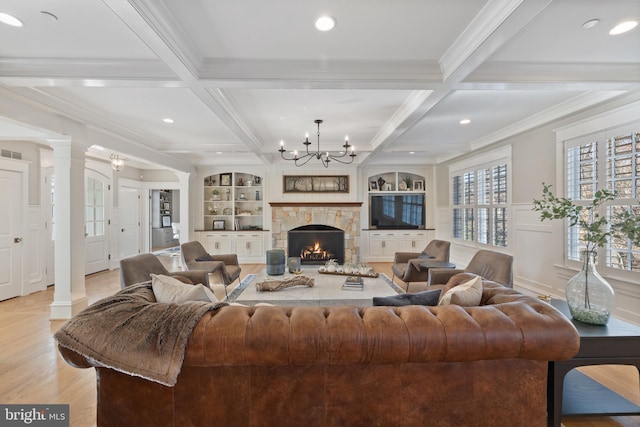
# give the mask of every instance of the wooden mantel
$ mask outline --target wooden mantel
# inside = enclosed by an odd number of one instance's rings
[[[315,207],[360,207],[362,204],[362,202],[269,202],[270,207],[300,207],[304,206]]]

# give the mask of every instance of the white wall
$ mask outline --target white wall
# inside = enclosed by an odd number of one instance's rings
[[[533,211],[532,200],[542,195],[542,182],[558,185],[558,154],[555,129],[613,109],[636,100],[623,98],[579,114],[574,115],[508,139],[485,149],[438,165],[436,169],[437,237],[452,241],[451,256],[452,262],[463,265],[467,262],[478,247],[451,238],[449,174],[449,166],[463,159],[471,159],[483,152],[508,144],[512,145],[512,206],[510,226],[510,246],[504,250],[514,256],[514,287],[532,295],[545,294],[564,299],[564,287],[569,278],[577,272],[578,264],[565,262],[564,249],[565,245],[562,221],[540,221],[538,213]],[[640,324],[640,287],[636,273],[634,283],[619,277],[605,276],[616,292],[615,316]]]

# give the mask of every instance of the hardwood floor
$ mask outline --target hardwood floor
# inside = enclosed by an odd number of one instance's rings
[[[49,306],[53,299],[53,288],[26,296],[0,302],[0,400],[1,404],[70,404],[71,426],[82,427],[95,425],[96,406],[95,375],[93,369],[79,369],[71,367],[59,357],[52,335],[64,321],[49,321]],[[627,366],[582,367],[583,372],[634,402],[640,405],[640,393],[637,370]],[[119,290],[119,270],[97,273],[86,277],[86,287],[90,304]],[[632,417],[565,417],[563,423],[565,427],[640,427],[640,416]],[[179,257],[163,256],[162,261],[171,270],[179,270]],[[260,264],[243,264],[242,275],[259,272],[265,266]],[[370,263],[374,269],[391,277],[390,263]],[[214,291],[219,298],[225,294],[222,286],[214,286]]]

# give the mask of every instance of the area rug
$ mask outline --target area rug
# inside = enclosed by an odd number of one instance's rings
[[[603,385],[577,370],[573,368],[565,377],[562,412],[566,416],[576,415],[588,413],[636,413],[640,412],[640,406],[626,399]]]
[[[232,290],[224,300],[226,302],[234,302],[236,299],[256,277],[256,274],[247,274],[243,280]]]
[[[152,252],[154,255],[175,256],[179,256],[181,251],[180,246],[176,246],[174,247],[166,248],[158,251]]]

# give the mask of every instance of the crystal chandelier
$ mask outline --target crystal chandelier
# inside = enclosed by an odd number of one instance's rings
[[[345,164],[351,164],[356,156],[355,151],[355,147],[349,144],[348,136],[345,136],[344,151],[339,154],[332,154],[328,151],[322,152],[320,150],[320,124],[324,122],[320,118],[314,121],[317,125],[317,149],[314,153],[309,151],[309,147],[312,143],[310,142],[308,132],[305,136],[305,140],[304,142],[306,154],[299,156],[298,151],[294,150],[293,157],[285,157],[284,141],[280,141],[280,149],[278,150],[284,160],[294,161],[296,166],[302,166],[309,162],[314,157],[319,160],[325,168],[328,168],[329,162],[334,161]],[[349,157],[349,161],[341,159],[347,156]]]
[[[112,153],[110,157],[112,169],[117,172],[121,171],[124,167],[124,162],[125,158],[120,157],[118,154]]]

